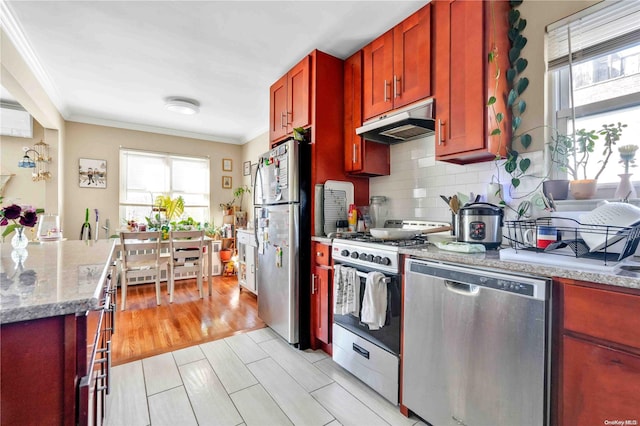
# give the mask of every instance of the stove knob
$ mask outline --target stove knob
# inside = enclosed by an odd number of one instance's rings
[[[344,257],[348,257],[350,253],[349,252],[349,251],[345,249],[340,252],[340,255]]]
[[[383,257],[380,263],[381,263],[381,264],[386,266],[390,265],[391,261],[388,257],[384,257],[384,259]]]
[[[356,259],[358,259],[359,255],[357,251],[356,253],[355,251],[351,253],[350,257]]]
[[[366,260],[370,262],[373,262],[374,260],[374,255],[370,254],[368,255]]]
[[[364,261],[365,260],[367,259],[367,255],[366,253],[362,253],[359,255],[359,259]]]
[[[374,261],[373,259],[374,263],[380,264],[382,261],[382,260],[381,256],[375,256]]]

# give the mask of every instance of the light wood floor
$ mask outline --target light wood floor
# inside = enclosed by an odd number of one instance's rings
[[[416,417],[407,418],[401,415],[399,409],[338,365],[325,352],[308,350],[300,351],[289,345],[269,327],[253,331],[120,365],[112,369],[112,390],[107,397],[106,426],[219,425],[274,426],[298,425],[311,426],[361,426],[366,425],[427,426]]]
[[[259,329],[265,327],[264,322],[258,317],[256,296],[245,290],[239,291],[236,277],[213,277],[213,291],[210,297],[206,294],[206,280],[204,283],[205,295],[203,299],[199,298],[195,279],[176,281],[174,302],[170,304],[166,287],[166,283],[162,283],[162,298],[160,307],[156,305],[155,286],[151,284],[129,286],[127,296],[127,309],[121,312],[119,304],[116,316],[116,331],[113,337],[112,362],[117,365],[207,342],[230,336],[243,331]],[[119,288],[118,293],[118,303],[121,296]]]

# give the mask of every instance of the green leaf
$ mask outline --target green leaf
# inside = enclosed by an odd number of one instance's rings
[[[519,164],[520,170],[524,173],[529,168],[531,164],[531,160],[527,158],[522,158],[524,159],[521,159]]]
[[[512,178],[511,181],[513,187],[516,188],[520,185],[520,179],[516,178]]]
[[[18,225],[14,223],[8,225],[7,226],[2,234],[2,238],[4,238],[13,232]]]
[[[488,101],[487,104],[487,106],[493,105],[498,100],[494,97],[496,96],[491,96]]]
[[[525,19],[521,19],[519,20],[517,28],[519,32],[522,32],[526,27],[527,22]]]
[[[519,33],[516,28],[510,28],[508,32],[508,37],[510,41],[511,42],[513,42],[515,40]]]
[[[513,42],[514,47],[518,47],[516,48],[523,49],[526,45],[528,40],[527,39],[527,38],[519,34]]]
[[[502,114],[501,112],[496,114],[496,120],[498,123],[502,122],[502,121],[504,117],[503,112]]]
[[[518,59],[514,65],[515,65],[515,69],[516,69],[518,73],[521,73],[527,68],[528,64],[528,60],[524,58],[518,58]]]
[[[512,130],[515,132],[520,126],[521,122],[521,118],[516,116],[517,117],[513,117],[512,124]]]
[[[510,26],[514,26],[514,25],[520,18],[520,13],[519,11],[515,9],[511,9],[508,14],[508,21]]]
[[[526,109],[526,103],[524,100],[520,100],[518,103],[517,108],[518,113],[521,115]]]
[[[517,74],[516,70],[514,68],[510,68],[507,70],[506,77],[508,82],[511,83],[515,78]]]
[[[518,95],[518,93],[514,90],[516,89],[511,89],[508,96],[507,102],[507,106],[510,107],[513,105]]]
[[[510,2],[509,2],[511,7],[514,8],[522,4],[523,2],[523,0],[510,0]]]
[[[519,58],[521,51],[522,50],[516,47],[512,47],[509,51],[508,55],[510,63],[511,64],[512,64]]]
[[[516,170],[517,166],[517,162],[516,162],[515,158],[510,157],[505,163],[504,166],[506,172],[507,170],[507,173],[512,173]]]
[[[528,78],[524,77],[520,79],[519,79],[516,85],[516,90],[518,94],[519,95],[520,95],[525,91],[529,84],[529,82]]]
[[[501,134],[501,130],[498,128],[494,129],[493,129],[490,135],[492,136]]]
[[[532,137],[528,134],[524,134],[520,136],[520,141],[523,147],[526,149],[530,146],[532,141]]]

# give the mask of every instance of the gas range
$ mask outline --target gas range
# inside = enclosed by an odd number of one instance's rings
[[[347,263],[356,266],[363,266],[371,269],[394,274],[398,274],[400,270],[400,260],[399,247],[418,247],[427,245],[426,237],[418,236],[411,239],[393,240],[385,240],[374,237],[367,233],[347,233],[336,235],[332,242],[332,258],[339,263]],[[449,225],[448,223],[428,221],[403,221],[395,220],[386,222],[385,227],[424,230]]]

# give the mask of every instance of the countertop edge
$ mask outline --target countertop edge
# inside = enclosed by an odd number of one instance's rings
[[[640,274],[624,271],[613,273],[605,272],[601,273],[577,270],[539,264],[533,264],[502,260],[498,258],[498,252],[491,252],[471,254],[464,254],[442,251],[432,246],[427,249],[417,249],[401,248],[400,253],[420,259],[442,261],[476,266],[485,268],[490,267],[537,276],[566,278],[632,289],[640,289]]]
[[[99,307],[98,299],[93,297],[89,299],[71,301],[59,303],[55,303],[16,308],[2,311],[0,318],[0,324],[4,325],[7,324],[25,321],[35,320],[53,317],[74,314],[80,314],[87,311],[93,310],[97,310]]]

